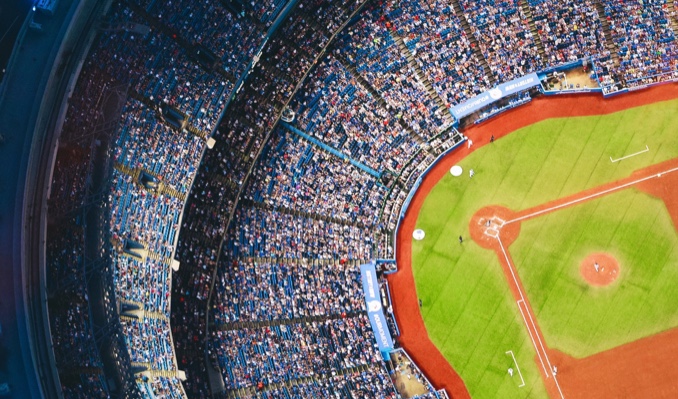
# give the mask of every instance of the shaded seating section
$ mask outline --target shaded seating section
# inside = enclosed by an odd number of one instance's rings
[[[527,19],[520,5],[518,0],[459,0],[465,17],[468,21],[489,66],[498,82],[505,82],[525,75],[543,68],[545,64],[541,58],[536,44],[528,25]]]
[[[265,149],[260,163],[262,167],[256,168],[244,193],[245,197],[257,202],[262,202],[273,207],[281,206],[288,209],[299,210],[340,220],[346,223],[362,223],[367,226],[375,223],[375,217],[386,193],[386,189],[377,183],[373,177],[337,157],[323,151],[292,133],[279,128]]]
[[[205,71],[171,38],[148,27],[148,22],[138,16],[123,3],[116,2],[110,12],[109,24],[115,28],[102,33],[88,58],[90,63],[102,63],[101,67],[109,72],[113,78],[121,82],[128,82],[131,89],[157,103],[164,102],[176,108],[183,113],[191,117],[190,122],[198,128],[208,132],[213,129],[225,105],[225,101],[234,85],[221,76]]]
[[[221,68],[237,78],[244,72],[245,68],[259,49],[265,36],[264,28],[258,28],[250,18],[241,16],[224,7],[220,1],[210,1],[174,0],[170,1],[148,0],[133,0],[142,7],[152,16],[175,31],[184,39],[195,45],[203,45],[218,57],[221,62]],[[244,2],[254,6],[266,4],[263,2]],[[287,1],[279,1],[281,7]],[[276,7],[275,19],[280,7]]]
[[[297,115],[296,125],[302,130],[352,158],[378,171],[389,169],[396,174],[419,147],[417,143],[397,121],[403,115],[394,109],[387,109],[379,105],[378,101],[334,58],[328,57],[314,70],[299,91],[291,105]]]
[[[600,57],[609,56],[609,52],[605,47],[605,38],[599,16],[593,1],[587,0],[580,2],[567,2],[563,0],[528,0],[532,10],[532,15],[547,56],[549,60],[545,60],[550,67],[588,57]]]
[[[327,264],[305,259],[291,261],[287,260],[242,258],[232,260],[230,266],[221,269],[216,286],[218,297],[216,304],[215,322],[218,326],[229,322],[301,318],[311,316],[339,315],[362,311],[364,303],[359,269],[352,262],[336,261]]]
[[[158,118],[159,109],[151,105],[165,103],[188,116],[190,125],[208,132],[214,128],[232,87],[224,78],[203,69],[173,39],[156,32],[122,3],[116,2],[107,17],[110,28],[99,34],[83,68],[85,77],[97,70],[103,77],[103,88],[119,87],[123,90],[130,90],[145,98],[144,102],[129,97],[122,108],[112,152],[113,161],[132,171],[142,169],[157,181],[168,185],[182,193],[187,194],[199,163],[204,141],[186,132],[171,128]],[[132,362],[145,364],[150,370],[162,371],[169,375],[177,371],[169,323],[171,274],[168,262],[173,255],[183,203],[174,197],[156,195],[146,191],[132,175],[115,170],[112,174],[107,201],[109,208],[109,230],[114,243],[130,239],[140,244],[144,251],[154,256],[136,259],[123,255],[111,247],[116,298],[119,303],[131,303],[148,316],[143,320],[126,317],[122,317],[123,333]],[[175,398],[186,397],[180,382],[175,378],[164,376],[151,377],[138,375],[137,387],[148,396]],[[64,130],[68,132],[78,120],[76,112],[73,117],[67,119]],[[98,118],[86,116],[85,121]],[[100,397],[95,391],[90,397]]]
[[[609,22],[613,39],[619,51],[619,73],[623,78],[627,87],[639,86],[678,78],[678,47],[675,34],[672,30],[670,16],[672,12],[665,0],[646,1],[634,0],[623,0],[605,3],[605,15]]]
[[[65,398],[77,399],[106,398],[108,397],[108,391],[106,387],[105,377],[101,374],[90,375],[86,374],[82,374],[76,378],[72,376],[64,376],[62,379],[62,391]]]
[[[393,24],[392,28],[398,32],[433,86],[449,108],[489,89],[492,85],[474,51],[471,42],[467,36],[450,2],[442,0],[429,0],[423,1],[408,0],[400,2],[399,8],[389,5],[386,16]]]
[[[341,225],[335,223],[256,208],[239,208],[236,212],[232,222],[234,234],[230,235],[226,241],[224,249],[225,253],[233,257],[278,257],[288,259],[308,258],[313,259],[368,259],[371,254],[372,238],[362,229],[355,226]]]
[[[361,18],[348,28],[342,35],[336,46],[338,50],[365,80],[371,84],[390,106],[398,112],[406,123],[418,134],[427,139],[432,138],[447,127],[451,122],[450,114],[438,115],[435,111],[438,106],[430,96],[401,52],[393,37],[389,32],[385,21],[379,8],[369,8],[361,13]]]

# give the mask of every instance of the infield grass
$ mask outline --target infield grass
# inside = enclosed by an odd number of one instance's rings
[[[417,293],[423,302],[422,313],[430,338],[463,379],[473,398],[547,398],[535,360],[536,354],[495,254],[476,245],[469,237],[468,222],[477,210],[488,205],[502,205],[514,210],[524,209],[628,176],[635,170],[677,157],[678,99],[602,116],[551,119],[521,129],[474,152],[460,163],[465,173],[457,178],[447,175],[433,188],[423,205],[415,227],[426,231],[426,239],[412,242],[412,263]],[[548,344],[571,351],[583,337],[589,337],[578,353],[588,354],[672,325],[678,311],[672,312],[668,304],[678,303],[678,290],[667,291],[656,284],[661,280],[671,281],[675,276],[667,272],[672,261],[675,267],[675,230],[667,229],[667,213],[661,214],[658,206],[647,207],[636,200],[617,200],[627,194],[602,199],[605,209],[595,204],[553,214],[539,227],[540,218],[525,223],[520,238],[512,247],[519,272]],[[548,269],[577,263],[586,250],[584,243],[599,250],[617,250],[623,259],[649,259],[646,277],[638,276],[628,268],[610,289],[620,291],[593,307],[597,323],[595,327],[582,331],[585,321],[570,322],[570,317],[588,316],[586,305],[562,311],[573,302],[572,292],[592,303],[597,294],[567,280],[575,277],[557,268],[551,276]],[[661,312],[649,312],[627,324],[617,336],[602,334],[613,329],[626,312],[639,314],[641,307],[653,302],[665,307]],[[527,270],[530,260],[550,255],[554,257],[564,257],[558,265]],[[643,234],[624,217],[647,210],[648,226]],[[655,247],[641,245],[639,239],[645,233],[652,234],[651,240],[673,256],[651,257],[659,253]],[[514,364],[507,350],[514,352],[526,384],[523,388],[516,372],[511,378],[507,371]],[[645,149],[646,144],[651,151],[617,163],[610,163],[610,156],[616,158]],[[613,238],[602,233],[599,241],[590,241],[598,230],[615,231]],[[627,302],[611,309],[615,295],[622,295]],[[621,248],[634,241],[634,254],[625,254]],[[593,216],[607,215],[591,225],[585,223]],[[471,180],[467,173],[471,167],[477,173]],[[571,223],[564,231],[560,217]],[[589,235],[582,237],[581,230],[593,229]],[[563,331],[561,336],[551,336],[554,330]],[[458,235],[466,237],[463,244],[458,243]]]

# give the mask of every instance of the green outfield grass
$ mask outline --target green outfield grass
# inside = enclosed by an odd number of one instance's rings
[[[416,227],[425,230],[426,238],[421,242],[413,241],[412,261],[417,293],[423,302],[422,314],[431,338],[463,379],[473,398],[541,398],[547,396],[534,361],[535,353],[517,307],[511,295],[495,254],[472,243],[468,233],[468,221],[478,209],[487,205],[502,205],[514,210],[524,209],[627,176],[634,170],[678,157],[678,142],[675,131],[678,125],[677,100],[632,109],[605,116],[552,119],[519,130],[476,151],[460,163],[466,173],[461,177],[455,178],[448,174],[433,189],[423,204]],[[567,288],[563,281],[573,277],[561,270],[550,286],[540,288],[540,279],[544,278],[544,269],[527,271],[522,258],[529,259],[532,252],[527,234],[547,234],[531,227],[539,219],[524,224],[520,239],[512,246],[530,300],[534,299],[542,328],[574,330],[554,338],[545,330],[548,343],[560,348],[575,346],[582,335],[576,332],[580,325],[569,323],[565,312],[558,311],[557,302],[551,303],[551,290]],[[663,327],[656,318],[676,315],[666,308],[663,312],[649,313],[626,325],[629,330],[638,328],[640,333],[623,332],[614,337],[594,337],[580,352],[589,353]],[[652,281],[652,271],[646,277],[638,276],[639,280],[625,279],[635,274],[623,275],[614,289],[640,290],[637,294],[627,295],[629,301],[646,300],[662,291]],[[611,198],[628,193],[611,195],[605,213],[615,220],[623,221],[629,205]],[[562,252],[574,258],[581,256],[567,249],[577,245],[581,232],[561,237]],[[508,376],[507,369],[514,364],[507,350],[513,350],[527,385],[519,389],[520,378]],[[594,333],[610,330],[620,320],[611,314],[595,326]],[[649,152],[618,163],[611,163],[609,157],[615,158],[644,149],[646,144],[650,148]],[[554,213],[546,224],[551,235],[557,233],[560,215]],[[656,243],[667,251],[675,240],[674,230],[672,239],[668,233]],[[666,278],[664,264],[648,265],[656,271],[655,279]],[[658,303],[678,303],[678,289],[673,297],[655,298]],[[595,295],[573,283],[574,292],[581,296]],[[586,211],[573,208],[569,217],[588,217]],[[637,244],[638,256],[657,250]],[[551,245],[545,238],[539,244],[547,253]],[[457,238],[461,233],[467,240],[460,246]],[[476,177],[469,179],[467,172],[472,167]],[[639,232],[628,231],[632,242]],[[648,292],[634,286],[638,280],[638,286],[651,288]],[[578,315],[582,310],[576,307],[570,313]],[[661,234],[660,229],[652,227],[653,234]],[[614,234],[626,237],[624,230]],[[634,230],[625,223],[623,229]],[[628,311],[640,308],[631,306]]]
[[[678,320],[678,236],[662,201],[630,187],[620,192],[524,222],[519,238],[509,249],[543,333],[549,346],[577,357],[584,357],[678,326]],[[620,275],[614,283],[605,287],[590,287],[579,274],[580,261],[591,252],[611,252],[620,263]]]

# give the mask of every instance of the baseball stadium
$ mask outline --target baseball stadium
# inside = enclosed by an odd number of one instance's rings
[[[0,398],[111,399],[595,399],[678,398],[678,123],[678,5],[672,0],[476,0],[250,0],[16,0],[0,7],[0,265]]]

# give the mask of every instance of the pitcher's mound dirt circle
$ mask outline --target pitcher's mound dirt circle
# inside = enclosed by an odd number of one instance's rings
[[[590,284],[596,286],[605,286],[610,284],[616,280],[620,272],[619,262],[612,256],[606,253],[594,253],[587,256],[581,263],[580,268],[580,272],[583,278]]]

